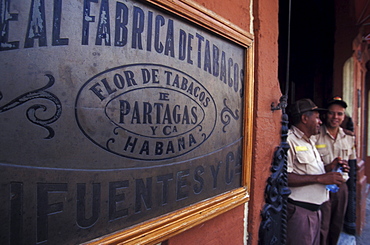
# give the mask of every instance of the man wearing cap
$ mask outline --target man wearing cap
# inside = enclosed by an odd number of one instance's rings
[[[331,161],[337,157],[341,158],[345,167],[347,164],[347,160],[356,159],[355,142],[355,137],[351,135],[346,134],[340,126],[345,118],[345,110],[347,107],[347,103],[338,96],[330,100],[327,105],[327,110],[323,117],[324,125],[321,125],[320,134],[316,135],[316,147],[320,154],[327,171],[336,170],[334,166],[330,166]],[[339,186],[339,191],[335,193],[330,191],[330,201],[325,202],[322,207],[321,245],[326,245],[337,244],[343,226],[348,200],[348,188],[345,182]],[[348,174],[344,172],[343,176],[346,181],[348,178]]]
[[[324,165],[311,137],[319,133],[320,126],[322,123],[319,116],[319,111],[324,109],[319,108],[309,99],[302,99],[295,102],[291,108],[291,112],[292,126],[288,133],[287,141],[290,147],[287,158],[288,186],[290,187],[291,193],[288,199],[287,212],[287,244],[312,245],[320,245],[321,210],[320,212],[321,205],[329,199],[329,195],[325,185],[332,184],[340,184],[344,181],[341,174],[337,172],[331,172],[326,173]],[[331,164],[335,166],[341,161],[336,158]]]

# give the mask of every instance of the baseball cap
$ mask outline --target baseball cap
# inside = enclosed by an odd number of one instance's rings
[[[295,115],[296,114],[301,114],[308,111],[326,111],[326,109],[320,108],[316,105],[314,103],[312,100],[305,98],[306,99],[301,99],[292,104],[291,109],[291,114]]]
[[[343,108],[347,108],[347,103],[345,101],[344,102],[340,96],[334,96],[333,98],[328,101],[327,106],[328,107],[333,104],[337,104],[343,107]]]

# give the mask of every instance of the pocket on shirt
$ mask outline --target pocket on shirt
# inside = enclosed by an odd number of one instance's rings
[[[341,155],[342,159],[346,160],[350,159],[349,158],[350,149],[348,148],[343,148],[341,151]]]
[[[303,164],[311,163],[315,161],[315,157],[312,152],[306,151],[299,151],[297,152],[296,153],[296,157],[299,163],[305,163]]]
[[[325,148],[317,148],[318,151],[322,160],[325,162],[323,163],[329,163],[334,159],[330,159],[331,157],[330,158],[330,153],[327,147],[323,147]]]

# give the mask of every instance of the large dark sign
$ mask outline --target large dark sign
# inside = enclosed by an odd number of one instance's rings
[[[85,0],[84,1],[58,0],[53,1],[33,0],[26,1],[2,0],[0,45],[0,218],[0,244],[74,244],[84,242],[134,225],[212,197],[241,186],[242,161],[243,91],[245,52],[243,48],[208,32],[201,28],[141,2],[133,1]]]

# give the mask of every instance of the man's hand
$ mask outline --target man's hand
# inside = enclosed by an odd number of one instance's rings
[[[318,176],[317,181],[318,179],[318,183],[325,184],[323,185],[335,184],[339,185],[344,182],[345,182],[345,180],[342,175],[341,173],[337,172],[330,172],[325,174],[319,175]]]
[[[350,168],[347,161],[342,159],[341,157],[337,157],[329,164],[325,165],[325,171],[328,172],[333,172],[331,171],[336,170],[340,167],[342,167],[342,171],[345,172],[349,172]]]
[[[288,173],[288,186],[291,187],[297,187],[309,185],[314,184],[324,184],[322,185],[335,184],[339,185],[344,182],[345,182],[345,179],[343,178],[341,173],[337,172],[330,172],[325,174],[317,175],[301,175],[293,173]]]
[[[342,171],[345,172],[349,173],[350,169],[350,168],[347,161],[346,160],[342,160],[341,159],[340,164],[342,168]]]

